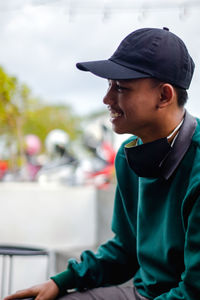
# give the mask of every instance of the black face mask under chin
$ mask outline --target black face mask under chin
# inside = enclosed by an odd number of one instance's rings
[[[131,145],[132,143],[129,144],[125,146],[125,152],[127,160],[129,165],[136,174],[140,177],[148,177],[152,178],[159,177],[161,173],[161,169],[162,163],[169,153],[172,148],[168,142],[167,138],[165,137],[151,142],[135,146]]]

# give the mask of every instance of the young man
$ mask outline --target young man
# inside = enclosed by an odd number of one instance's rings
[[[80,263],[70,259],[67,270],[54,276],[48,281],[40,285],[17,293],[4,299],[6,300],[34,296],[38,300],[53,299],[62,295],[68,300],[78,299],[131,300],[139,299],[172,300],[178,299],[197,300],[200,296],[200,143],[200,121],[191,116],[184,108],[187,97],[187,92],[194,72],[194,64],[182,40],[165,28],[161,29],[147,28],[137,30],[126,37],[109,60],[82,63],[78,63],[77,67],[82,70],[89,71],[100,77],[107,78],[109,85],[107,93],[103,101],[108,107],[114,132],[121,134],[126,133],[134,134],[119,149],[116,159],[116,168],[117,184],[112,227],[115,237],[99,248],[97,254],[87,251],[82,254]],[[134,287],[117,286],[133,278]],[[74,288],[80,291],[67,294],[67,290]]]

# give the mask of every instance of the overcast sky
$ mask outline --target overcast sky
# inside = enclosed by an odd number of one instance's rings
[[[200,101],[198,90],[200,82],[200,1],[180,1],[176,0],[142,1],[138,4],[133,0],[114,1],[114,0],[85,0],[80,1],[60,0],[0,0],[0,63],[10,75],[17,76],[20,81],[26,83],[31,89],[34,95],[41,98],[50,103],[63,103],[71,105],[74,111],[80,114],[85,114],[103,108],[102,99],[107,87],[107,81],[87,73],[76,70],[75,62],[109,58],[123,38],[133,30],[143,27],[167,27],[182,38],[187,45],[190,53],[196,63],[196,71],[189,93],[190,97],[187,108],[192,113],[200,117]],[[190,6],[184,5],[190,2]]]

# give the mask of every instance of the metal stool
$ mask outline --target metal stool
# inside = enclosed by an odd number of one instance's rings
[[[48,278],[49,276],[49,251],[42,249],[19,246],[1,245],[0,246],[0,255],[3,256],[2,259],[2,263],[1,282],[1,299],[3,299],[5,287],[5,266],[6,268],[5,260],[7,256],[9,259],[8,279],[8,294],[12,293],[11,292],[12,286],[12,281],[13,261],[13,256],[48,256],[47,271],[46,277]]]

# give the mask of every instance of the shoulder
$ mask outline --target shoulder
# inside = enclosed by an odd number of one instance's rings
[[[129,143],[137,139],[137,136],[133,135],[134,136],[131,136],[123,141],[119,149],[117,154],[125,152],[124,151],[124,147]]]
[[[198,118],[196,118],[197,124],[194,134],[192,138],[192,144],[196,146],[196,147],[200,149],[200,119]]]
[[[126,158],[124,149],[126,144],[127,144],[137,139],[137,137],[136,136],[133,136],[129,137],[130,138],[124,140],[119,148],[119,149],[116,156],[115,163],[115,167],[117,172],[125,168],[128,168],[129,169]]]
[[[194,160],[193,167],[198,167],[200,173],[200,119],[196,118],[197,124],[195,131],[192,137],[190,148],[193,151],[190,151],[191,155],[192,155]]]
[[[188,170],[190,170],[187,175],[188,179],[189,186],[190,186],[192,190],[195,190],[200,188],[200,119],[196,118],[197,124],[195,131],[192,137],[191,143],[183,161],[185,165],[187,165]]]

